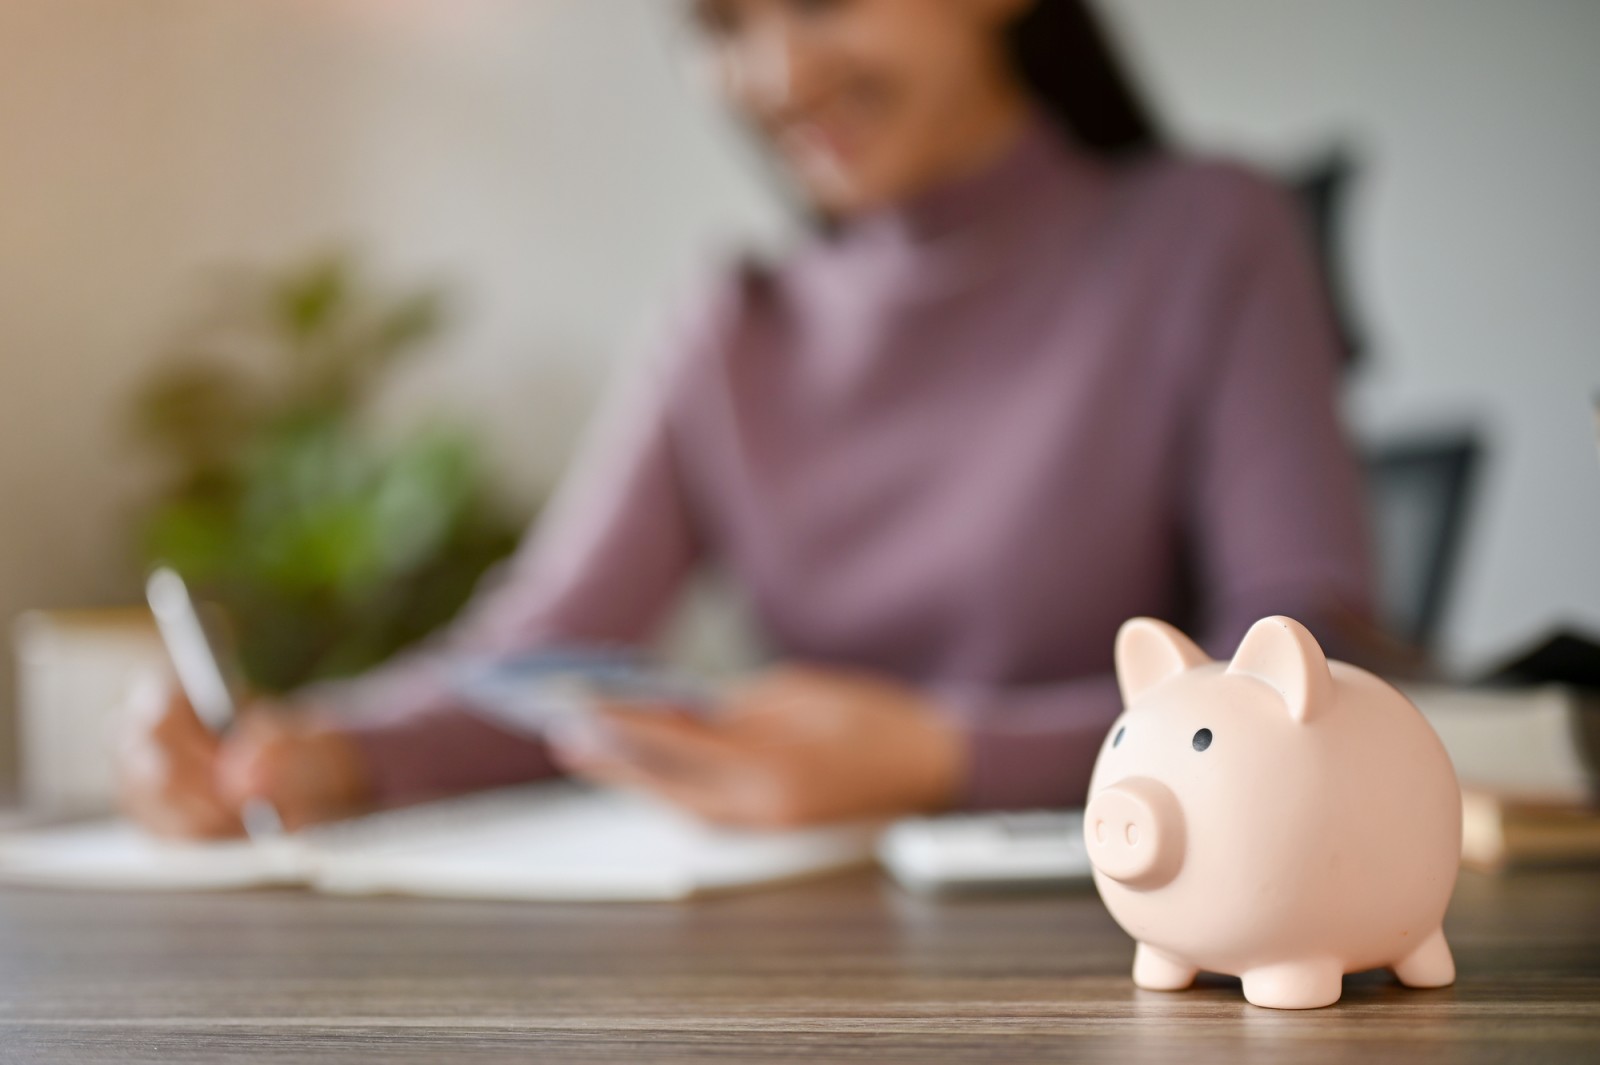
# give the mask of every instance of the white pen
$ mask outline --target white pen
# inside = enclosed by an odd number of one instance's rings
[[[152,571],[146,585],[147,600],[183,690],[201,722],[215,734],[221,735],[234,723],[236,715],[235,700],[205,632],[193,601],[181,576],[169,567],[161,566]],[[261,798],[246,800],[241,810],[241,819],[248,837],[258,839],[280,835],[283,830],[281,817],[269,801]]]

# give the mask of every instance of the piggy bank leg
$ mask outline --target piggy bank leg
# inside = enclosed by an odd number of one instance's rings
[[[1143,943],[1137,943],[1132,976],[1137,987],[1149,990],[1166,991],[1181,990],[1191,985],[1197,973],[1197,969],[1182,962],[1167,953]]]
[[[1306,1009],[1328,1006],[1338,1001],[1342,991],[1343,966],[1337,961],[1325,959],[1308,959],[1260,967],[1242,974],[1243,991],[1247,1001],[1258,1006],[1282,1009]]]
[[[1434,988],[1448,986],[1455,981],[1455,967],[1452,955],[1441,929],[1437,929],[1422,941],[1413,952],[1393,965],[1392,970],[1403,985],[1416,988]]]

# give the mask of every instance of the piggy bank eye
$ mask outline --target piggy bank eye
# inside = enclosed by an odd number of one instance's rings
[[[1212,741],[1212,733],[1210,729],[1206,728],[1201,728],[1194,735],[1192,739],[1192,746],[1195,751],[1205,751],[1210,745]]]
[[[1115,747],[1119,745],[1125,732],[1125,726],[1119,727],[1113,739],[1112,747]]]

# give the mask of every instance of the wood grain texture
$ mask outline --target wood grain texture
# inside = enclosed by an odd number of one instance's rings
[[[325,898],[291,892],[149,896],[0,891],[0,1062],[486,1062],[889,1061],[1475,1062],[1600,1061],[1600,871],[1463,875],[1447,925],[1462,974],[1454,988],[1415,992],[1378,973],[1348,977],[1343,1002],[1328,1010],[1283,1014],[1246,1005],[1234,980],[1208,978],[1186,993],[1141,992],[1129,983],[1132,943],[1109,919],[1093,893],[935,901],[913,898],[866,872],[763,893],[678,905],[523,905]]]

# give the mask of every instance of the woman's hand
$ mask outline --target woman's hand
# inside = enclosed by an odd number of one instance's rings
[[[177,687],[161,680],[140,684],[128,700],[125,737],[119,749],[118,771],[121,806],[130,817],[159,835],[178,838],[223,838],[243,833],[239,811],[246,801],[259,798],[271,803],[289,829],[350,815],[366,806],[371,788],[359,753],[345,736],[262,701],[250,704],[235,727],[220,739],[208,731]]]
[[[616,704],[599,712],[597,726],[584,741],[558,744],[555,755],[571,772],[596,781],[648,791],[712,821],[751,827],[782,827],[857,817],[896,815],[940,809],[954,802],[964,770],[964,752],[959,736],[915,689],[882,677],[816,668],[789,667],[768,672],[735,693],[711,721],[657,708],[644,712]]]

